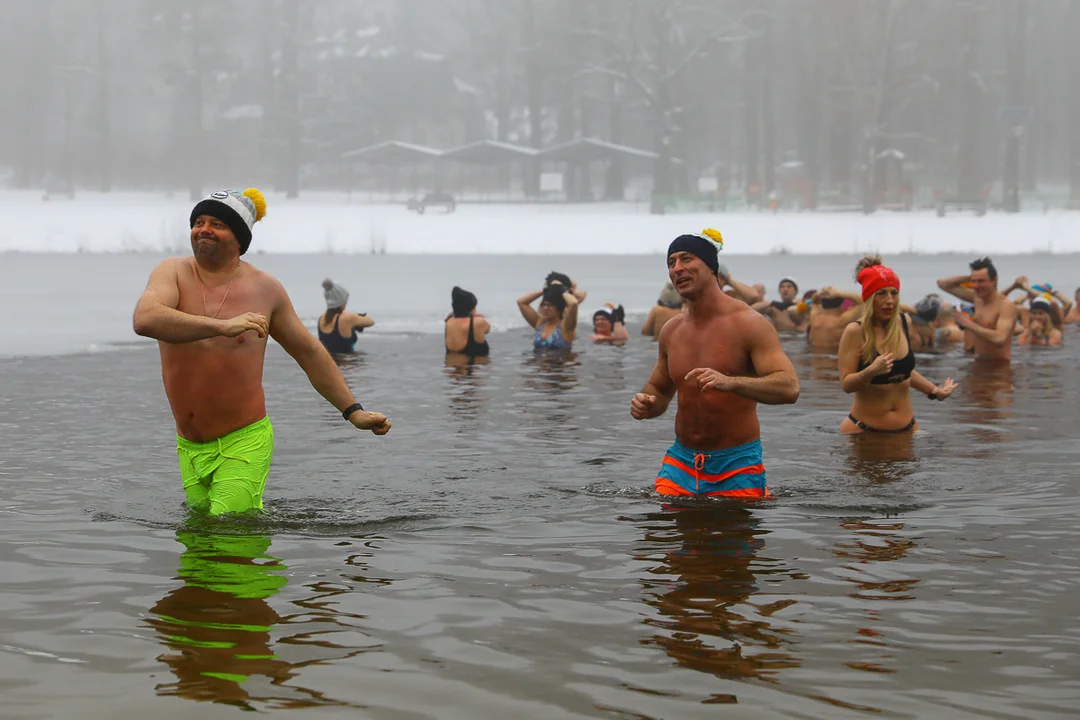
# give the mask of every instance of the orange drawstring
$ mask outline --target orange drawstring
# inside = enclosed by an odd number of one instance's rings
[[[697,453],[694,458],[695,492],[700,495],[700,479],[699,472],[705,467],[705,463],[708,457],[706,454],[701,453]]]

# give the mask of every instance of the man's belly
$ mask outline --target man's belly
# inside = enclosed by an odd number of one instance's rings
[[[724,449],[741,445],[760,438],[760,427],[755,404],[750,408],[731,409],[720,412],[702,413],[700,409],[679,404],[675,426],[676,436],[683,445],[691,449],[703,451]]]
[[[209,441],[251,424],[266,415],[265,400],[262,384],[262,354],[234,354],[210,355],[179,353],[171,357],[163,356],[163,379],[179,435],[195,442]]]

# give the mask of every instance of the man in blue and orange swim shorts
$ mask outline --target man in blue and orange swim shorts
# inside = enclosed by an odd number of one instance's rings
[[[669,278],[684,302],[685,312],[665,324],[658,339],[659,358],[646,385],[631,401],[631,417],[641,420],[662,416],[675,394],[679,396],[675,424],[676,441],[666,452],[656,483],[656,492],[670,496],[720,496],[741,499],[769,498],[762,455],[757,404],[792,404],[799,398],[799,382],[793,366],[783,350],[773,324],[742,301],[724,294],[717,280],[718,252],[723,243],[719,232],[710,229],[698,234],[680,235],[670,244],[667,256]]]

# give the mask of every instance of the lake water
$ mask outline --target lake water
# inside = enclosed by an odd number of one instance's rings
[[[662,257],[260,256],[253,261],[280,276],[309,323],[321,309],[321,279],[328,274],[352,290],[352,306],[377,318],[342,369],[364,406],[388,413],[395,426],[385,439],[354,431],[311,389],[302,373],[276,344],[269,347],[265,384],[278,444],[263,518],[209,522],[186,513],[156,348],[131,336],[130,313],[156,255],[7,255],[0,261],[0,565],[0,686],[4,718],[234,717],[243,709],[371,718],[681,718],[714,717],[1065,718],[1080,713],[1078,492],[1076,431],[1080,334],[1071,330],[1064,350],[1016,348],[1012,367],[975,363],[960,355],[920,356],[919,370],[935,381],[954,376],[961,387],[947,403],[914,399],[922,431],[913,437],[841,437],[836,430],[850,403],[839,387],[835,356],[811,354],[797,337],[785,340],[804,387],[798,405],[760,410],[773,502],[743,505],[714,502],[668,510],[650,491],[661,456],[672,438],[673,415],[639,424],[627,409],[655,360],[655,345],[636,336],[638,323],[665,280]],[[622,348],[579,345],[569,357],[535,355],[512,302],[553,269],[569,272],[589,293],[586,311],[610,300],[633,308],[632,341]],[[454,283],[473,290],[497,326],[490,363],[447,366],[438,331]],[[849,285],[853,256],[728,257],[737,278],[774,284],[792,273],[806,286]],[[932,288],[934,277],[962,271],[966,258],[905,256],[894,259],[908,302]],[[1020,257],[1002,259],[1002,274],[1074,286],[1076,263]]]

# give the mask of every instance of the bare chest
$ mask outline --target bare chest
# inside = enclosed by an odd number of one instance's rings
[[[241,275],[227,282],[214,285],[205,285],[193,276],[181,278],[179,283],[180,295],[178,309],[186,313],[224,319],[252,312],[269,316],[272,305],[269,295],[263,291],[257,278],[250,275]]]
[[[206,286],[193,276],[179,279],[180,294],[178,309],[189,314],[225,320],[248,313],[259,313],[270,319],[273,306],[268,294],[261,288],[257,278],[250,276],[238,276],[230,282],[215,286]],[[232,338],[218,337],[200,341],[194,344],[201,347],[233,352],[258,352],[265,348],[267,338],[260,338],[253,330]]]
[[[678,333],[673,333],[668,346],[668,366],[673,381],[679,382],[692,370],[698,368],[710,368],[727,375],[740,375],[744,376],[753,374],[752,365],[747,347],[735,328],[729,323],[715,323],[707,328],[701,330],[686,326],[680,327]]]
[[[991,329],[995,328],[1000,316],[999,308],[995,305],[983,305],[976,308],[972,318],[977,324],[985,328]]]

